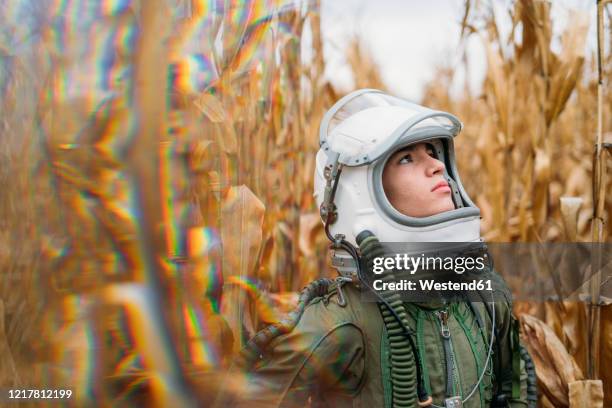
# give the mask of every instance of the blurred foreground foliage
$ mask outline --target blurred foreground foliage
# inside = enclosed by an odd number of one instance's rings
[[[311,193],[320,116],[343,94],[325,79],[319,3],[274,0],[217,2],[149,0],[145,2],[100,2],[88,8],[85,1],[49,2],[38,8],[29,0],[1,6],[3,41],[0,46],[1,137],[0,268],[3,274],[0,286],[0,385],[10,387],[41,385],[74,388],[76,404],[135,404],[212,399],[231,357],[258,328],[276,320],[296,302],[296,291],[315,278],[334,275],[328,265],[327,245]],[[467,2],[460,43],[476,35],[485,46],[488,66],[481,94],[449,94],[456,69],[442,66],[426,88],[422,104],[457,114],[466,125],[456,148],[463,181],[483,213],[483,237],[493,242],[588,240],[592,207],[591,172],[597,105],[594,57],[583,54],[589,20],[579,14],[560,37],[561,51],[554,51],[549,2],[520,0],[509,11],[514,29],[503,39],[490,6]],[[517,303],[514,311],[523,317],[523,335],[538,365],[543,406],[570,406],[570,393],[586,375],[585,303],[550,302],[537,304]],[[345,51],[356,87],[386,88],[377,65],[358,38]],[[612,362],[612,305],[602,306],[600,367]],[[610,129],[612,95],[604,96],[604,129]],[[609,390],[610,373],[598,372]],[[15,23],[23,15],[29,15],[28,25]],[[604,60],[607,73],[612,61]]]

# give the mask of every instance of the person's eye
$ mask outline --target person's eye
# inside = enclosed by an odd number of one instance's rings
[[[428,150],[427,152],[429,156],[434,157],[432,158],[436,158],[435,153],[433,150]]]
[[[411,154],[406,154],[400,159],[398,163],[401,164],[403,164],[412,163],[413,161]]]

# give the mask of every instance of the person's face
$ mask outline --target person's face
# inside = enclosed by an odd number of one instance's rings
[[[394,208],[405,215],[413,217],[425,217],[455,209],[451,196],[451,190],[444,176],[444,164],[435,158],[433,146],[426,143],[420,143],[408,146],[394,153],[385,164],[382,177],[384,191],[389,201]]]

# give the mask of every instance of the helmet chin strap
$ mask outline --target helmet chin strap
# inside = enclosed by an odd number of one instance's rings
[[[456,209],[459,208],[463,208],[464,206],[463,202],[460,195],[456,182],[455,182],[451,177],[447,176],[445,177],[447,181],[448,182],[452,192],[452,199]]]
[[[443,173],[444,178],[448,183],[450,187],[452,193],[452,197],[451,197],[456,209],[465,207],[458,187],[456,181],[450,176],[445,163]],[[440,160],[444,161],[444,158],[440,156],[444,150],[443,146],[440,140],[433,140],[429,142],[434,146],[436,158]]]

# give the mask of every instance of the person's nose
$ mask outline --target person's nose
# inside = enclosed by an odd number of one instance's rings
[[[436,175],[442,175],[443,173],[444,167],[444,163],[437,159],[428,155],[427,156],[428,158],[426,168],[426,174],[428,177],[432,177]]]

